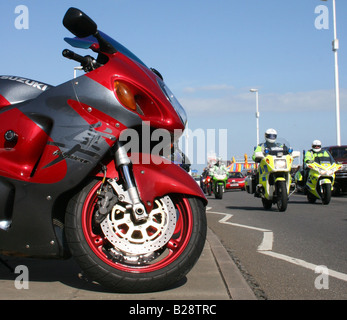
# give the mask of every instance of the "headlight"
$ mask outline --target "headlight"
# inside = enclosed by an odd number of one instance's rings
[[[323,169],[319,168],[318,167],[318,171],[320,175],[327,175],[327,171]]]
[[[186,112],[182,106],[175,97],[174,95],[164,82],[160,79],[157,79],[159,85],[165,95],[172,105],[179,116],[184,126],[186,126],[187,118]]]
[[[226,175],[222,175],[216,174],[214,177],[218,180],[224,180],[226,177]]]
[[[275,165],[275,169],[285,169],[287,168],[287,164],[286,160],[282,159],[278,160],[275,160],[274,165]]]
[[[330,168],[332,169],[322,170],[322,168],[320,174],[323,175],[332,176],[334,175],[336,170],[335,168]]]

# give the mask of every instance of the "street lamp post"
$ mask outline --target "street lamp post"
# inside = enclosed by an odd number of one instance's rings
[[[333,4],[333,15],[334,35],[334,39],[332,43],[332,49],[334,53],[335,63],[335,89],[336,111],[336,125],[337,145],[339,146],[341,145],[340,124],[340,108],[339,87],[339,82],[338,61],[338,56],[339,42],[337,38],[336,23],[336,9],[335,0],[332,0]],[[328,1],[326,0],[320,0],[323,1]]]
[[[255,113],[256,119],[256,124],[257,140],[257,144],[256,144],[258,147],[259,143],[259,111],[258,94],[258,89],[250,89],[250,92],[255,92],[256,94],[256,115]]]

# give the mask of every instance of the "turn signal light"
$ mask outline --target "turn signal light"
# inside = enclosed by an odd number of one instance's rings
[[[117,81],[115,81],[114,84],[115,92],[118,99],[121,104],[127,108],[136,111],[137,108],[135,99],[134,95],[130,89],[125,83]]]

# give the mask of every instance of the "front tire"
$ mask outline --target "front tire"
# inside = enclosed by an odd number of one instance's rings
[[[284,181],[279,181],[276,186],[277,200],[277,205],[278,209],[280,212],[284,212],[287,208],[288,202],[288,198],[286,182]]]
[[[175,226],[170,239],[163,239],[163,244],[159,249],[157,243],[154,251],[143,254],[127,253],[122,249],[117,248],[103,232],[102,228],[95,221],[98,198],[97,192],[102,182],[94,180],[82,189],[80,193],[70,200],[66,215],[66,236],[69,247],[75,259],[88,278],[115,292],[151,292],[165,289],[177,282],[188,273],[198,260],[205,243],[207,226],[206,222],[205,207],[200,199],[179,194],[169,195],[174,207]],[[126,245],[132,245],[135,252],[137,244],[141,252],[141,240],[138,244],[126,243]],[[151,230],[149,234],[149,240],[155,231]],[[130,228],[132,222],[128,219]],[[127,241],[125,236],[122,241]]]
[[[211,183],[208,183],[207,188],[207,193],[210,197],[212,193],[212,187]]]
[[[218,199],[222,199],[223,197],[223,186],[219,184],[217,184],[216,187],[215,198]]]
[[[328,205],[330,203],[332,191],[331,190],[331,185],[329,184],[323,184],[322,187],[322,202],[324,205]]]

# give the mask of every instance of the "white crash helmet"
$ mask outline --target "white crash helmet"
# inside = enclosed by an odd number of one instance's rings
[[[265,140],[270,143],[275,143],[277,136],[277,131],[274,129],[270,128],[265,131]]]
[[[319,140],[314,140],[312,143],[312,150],[316,152],[320,152],[321,150],[321,141]]]

